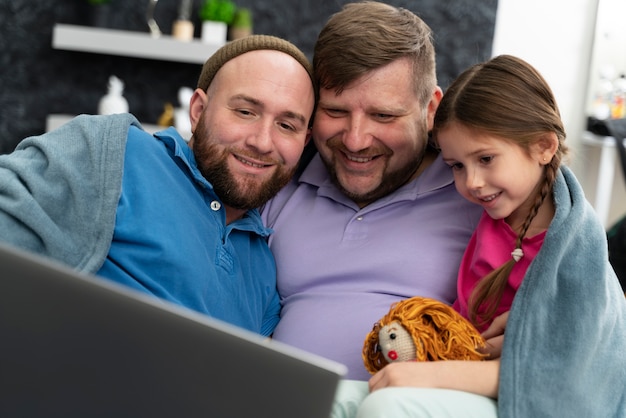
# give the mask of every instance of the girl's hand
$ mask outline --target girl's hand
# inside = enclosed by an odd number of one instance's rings
[[[370,392],[379,389],[390,387],[433,387],[434,383],[431,378],[432,376],[428,370],[428,366],[424,367],[427,363],[423,362],[408,361],[406,362],[396,362],[388,364],[373,376],[369,381]]]
[[[387,365],[372,377],[369,382],[370,392],[387,387],[409,387],[440,388],[460,390],[485,396],[496,398],[498,389],[499,360],[487,361],[461,361],[449,360],[447,361],[438,361],[418,362],[412,361],[392,363]]]
[[[508,310],[494,319],[488,329],[481,334],[486,339],[486,347],[480,350],[482,353],[489,354],[488,359],[495,359],[500,357],[503,343],[505,329],[509,314]]]

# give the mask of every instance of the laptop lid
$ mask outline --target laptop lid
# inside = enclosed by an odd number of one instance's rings
[[[156,417],[317,418],[328,417],[339,378],[346,372],[344,366],[262,337],[222,322],[126,288],[110,281],[81,274],[48,260],[0,244],[0,417],[91,417]]]

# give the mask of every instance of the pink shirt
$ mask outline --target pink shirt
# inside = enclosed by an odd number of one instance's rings
[[[463,256],[459,272],[457,286],[458,298],[453,307],[464,316],[468,318],[468,300],[478,281],[496,268],[512,258],[511,253],[514,249],[517,235],[503,219],[492,219],[488,214],[484,212]],[[509,311],[516,293],[530,264],[540,250],[546,235],[546,231],[531,237],[523,238],[522,245],[524,256],[514,265],[508,280],[508,284],[502,297],[500,305],[497,310],[496,315]]]

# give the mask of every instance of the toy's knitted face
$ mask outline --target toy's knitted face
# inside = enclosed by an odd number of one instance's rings
[[[410,334],[399,322],[394,321],[389,324],[382,327],[379,332],[379,339],[378,344],[384,356],[385,360],[389,363],[400,361],[408,361],[416,359],[416,347]]]

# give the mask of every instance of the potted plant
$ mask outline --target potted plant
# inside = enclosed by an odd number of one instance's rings
[[[252,20],[252,14],[250,10],[246,8],[238,8],[236,12],[232,22],[230,26],[229,39],[232,40],[238,39],[252,34],[253,27]]]
[[[203,0],[199,12],[199,16],[202,21],[202,33],[201,38],[204,43],[216,43],[221,44],[226,41],[227,31],[228,27],[233,21],[237,8],[235,4],[232,0]]]

